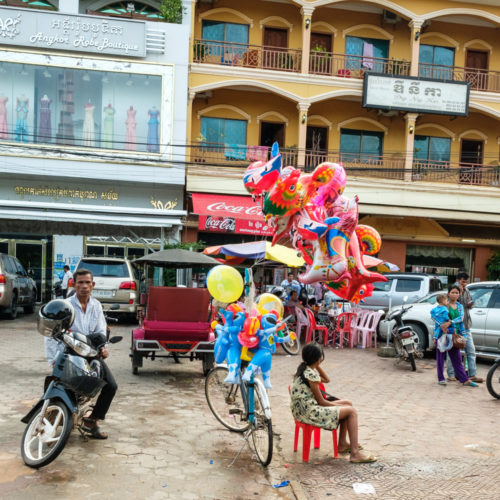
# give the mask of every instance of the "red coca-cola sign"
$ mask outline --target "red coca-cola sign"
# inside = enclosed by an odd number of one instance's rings
[[[223,217],[207,216],[205,222],[205,230],[210,231],[234,232],[236,226],[234,218],[227,217]]]
[[[236,196],[208,194],[193,193],[192,197],[193,201],[193,213],[201,215],[210,215],[218,217],[230,217],[238,219],[258,220],[264,223],[264,217],[262,213],[261,205],[259,201],[254,201],[250,196]]]
[[[220,201],[206,206],[207,213],[212,213],[216,214],[222,212],[228,212],[236,216],[240,216],[243,214],[253,216],[263,216],[261,207],[258,205],[251,206],[249,207],[241,205],[230,205],[223,201]]]

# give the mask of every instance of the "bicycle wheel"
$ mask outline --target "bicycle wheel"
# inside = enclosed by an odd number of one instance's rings
[[[245,406],[242,398],[240,386],[225,383],[224,380],[228,374],[228,369],[224,366],[218,366],[209,371],[205,381],[205,391],[207,402],[212,412],[219,422],[231,431],[242,432],[249,428],[249,424],[246,415]]]
[[[488,390],[493,397],[500,399],[500,361],[491,366],[487,376],[486,383]]]
[[[295,355],[299,354],[300,350],[300,340],[298,336],[297,336],[295,340],[291,340],[287,342],[282,343],[283,348],[287,353],[291,355]]]
[[[254,418],[254,422],[251,428],[252,439],[256,455],[260,463],[264,466],[269,465],[272,459],[273,447],[273,438],[272,421],[265,416],[264,409],[263,399],[260,393],[261,389],[259,385],[255,384],[254,397],[255,401]]]

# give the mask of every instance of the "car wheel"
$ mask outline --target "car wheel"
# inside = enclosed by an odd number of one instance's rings
[[[24,312],[28,314],[31,314],[35,312],[36,300],[36,295],[34,291],[31,299],[29,304],[24,306]]]
[[[427,337],[423,330],[421,326],[410,322],[409,326],[411,326],[415,334],[414,336],[415,348],[417,351],[421,351],[423,352],[426,350],[427,346]]]
[[[7,310],[7,318],[13,320],[17,318],[18,310],[18,305],[17,296],[15,292],[12,297],[12,300],[10,306]]]

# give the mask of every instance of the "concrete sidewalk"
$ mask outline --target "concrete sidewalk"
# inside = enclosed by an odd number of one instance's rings
[[[326,350],[325,368],[333,381],[326,390],[354,402],[360,414],[360,439],[367,452],[376,454],[380,460],[374,465],[353,465],[344,457],[334,460],[331,434],[323,430],[321,449],[311,451],[310,464],[301,464],[301,445],[297,454],[293,452],[294,425],[289,409],[288,388],[300,358],[288,356],[280,349],[273,359],[271,401],[276,446],[271,466],[263,470],[246,445],[236,461],[232,463],[243,443],[241,436],[225,430],[212,415],[206,403],[200,362],[146,361],[139,376],[133,376],[128,355],[130,326],[115,326],[114,333],[126,336],[124,341],[113,346],[109,363],[120,387],[104,426],[111,436],[107,441],[84,441],[74,431],[63,453],[50,465],[38,471],[25,467],[20,457],[19,446],[24,426],[19,420],[39,397],[48,368],[43,358],[43,338],[35,331],[34,315],[12,321],[0,320],[0,376],[3,383],[0,387],[0,496],[9,499],[42,498],[92,498],[104,494],[107,498],[238,499],[263,498],[303,499],[360,498],[353,491],[353,483],[370,483],[375,489],[377,497],[414,499],[499,498],[500,459],[497,426],[500,402],[492,399],[485,388],[472,389],[453,384],[443,387],[437,385],[433,359],[418,360],[418,372],[411,372],[408,364],[377,356],[374,350]],[[292,482],[284,488],[271,487],[285,480]],[[489,365],[480,364],[479,375],[484,376]]]

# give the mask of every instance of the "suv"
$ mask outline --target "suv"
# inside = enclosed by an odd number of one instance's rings
[[[33,313],[35,308],[36,299],[37,293],[36,284],[33,279],[29,277],[19,260],[15,257],[0,253],[0,311],[6,313],[9,319],[14,319],[17,317],[18,307],[23,306],[26,313]]]
[[[386,282],[373,282],[374,288],[372,295],[364,299],[361,307],[372,309],[382,309],[386,311],[391,307],[397,306],[403,304],[404,297],[407,297],[406,304],[414,303],[430,293],[443,289],[442,282],[435,276],[417,273],[389,273],[384,275],[390,280]]]
[[[120,309],[113,312],[136,315],[139,296],[139,275],[137,270],[128,259],[112,257],[82,257],[76,267],[76,270],[83,268],[90,270],[93,274],[95,283],[95,287],[92,293],[93,297],[100,301],[105,311],[110,310],[111,304],[120,304]]]

